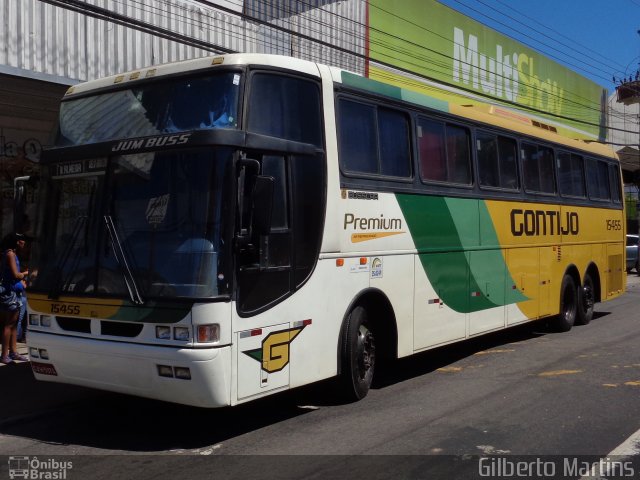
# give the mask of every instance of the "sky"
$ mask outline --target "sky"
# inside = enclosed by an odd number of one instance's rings
[[[620,78],[634,76],[638,70],[640,59],[640,0],[437,0],[442,3],[538,51],[608,89],[611,94],[616,89],[611,77]]]

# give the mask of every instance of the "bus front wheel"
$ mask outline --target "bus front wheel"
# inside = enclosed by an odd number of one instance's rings
[[[575,323],[578,309],[578,293],[575,281],[572,276],[565,274],[561,284],[560,297],[560,312],[554,323],[555,329],[560,332],[565,332],[570,330]]]
[[[342,380],[344,387],[344,392],[348,400],[354,401],[364,398],[369,391],[373,378],[376,359],[376,348],[374,334],[370,324],[366,309],[361,306],[357,306],[350,313],[344,332],[342,354]]]
[[[576,323],[582,325],[586,325],[591,321],[594,312],[595,294],[594,283],[590,275],[587,273],[584,277],[583,285],[580,289],[579,293],[577,314]]]

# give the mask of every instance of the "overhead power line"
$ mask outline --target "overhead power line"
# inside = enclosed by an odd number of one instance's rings
[[[40,1],[81,13],[106,21],[132,28],[173,41],[181,43],[215,53],[233,53],[234,50],[171,31],[172,30],[161,27],[98,7],[79,0],[40,0]],[[326,47],[353,57],[368,61],[369,59],[366,55],[293,30],[244,13],[239,13],[232,9],[219,5],[207,0],[192,0],[215,10],[222,11],[249,21],[313,43],[321,47]],[[523,106],[515,102],[507,100],[499,100],[491,96],[460,85],[435,79],[426,75],[420,74],[408,68],[399,67],[392,63],[376,60],[379,65],[418,77],[424,80],[430,81],[486,99],[493,103],[498,102],[521,110]],[[526,107],[528,111],[579,124],[601,128],[600,124],[566,115],[554,114],[542,109]],[[631,133],[636,133],[613,127],[604,127],[610,130]],[[575,102],[578,108],[591,108],[585,105]],[[449,59],[453,57],[443,55]],[[441,55],[441,52],[433,52]],[[424,45],[419,47],[425,49]]]
[[[140,31],[163,38],[210,51],[214,53],[232,53],[233,51],[224,47],[199,40],[192,37],[174,32],[168,29],[135,19],[79,0],[40,0],[38,1],[84,14],[102,20],[133,28]]]
[[[506,28],[530,40],[532,40],[552,50],[552,51],[561,53],[569,58],[575,59],[556,48],[540,40],[497,19],[480,11],[476,8],[467,5],[459,0],[452,0],[455,2],[484,17],[489,19]],[[599,68],[588,62],[582,62],[591,67],[596,69],[601,73],[606,73],[606,77],[599,74],[594,75],[608,82],[611,78],[610,72]],[[569,66],[586,73],[594,74],[582,66],[584,65],[579,65],[565,61]],[[556,60],[563,61],[560,57],[554,53],[547,53],[546,55]],[[535,48],[531,45],[521,41],[525,45],[531,48]],[[477,0],[481,4],[486,5],[483,1]],[[511,19],[516,20],[512,17],[506,16]]]
[[[565,43],[555,40],[559,44],[568,48],[579,54],[591,59],[593,59],[593,55],[596,55],[607,62],[614,62],[610,64],[601,61],[600,59],[599,63],[613,69],[613,71],[619,73],[624,72],[625,66],[586,46],[582,45],[561,32],[550,27],[540,22],[536,19],[526,14],[501,0],[493,0],[508,9],[517,13],[528,20],[533,22],[551,32],[554,36],[547,36],[547,38],[554,39],[555,35],[561,37],[578,46],[586,51],[586,53],[576,49]],[[526,27],[531,28],[535,31],[543,35],[544,33],[532,28],[525,23],[519,21],[517,22]]]
[[[374,28],[369,27],[373,31],[408,45],[404,48],[378,40],[370,40],[369,51],[380,55],[388,55],[388,50],[393,52],[394,56],[403,55],[406,63],[415,68],[428,71],[441,75],[449,72],[453,57],[421,45],[416,44],[400,37]],[[599,104],[592,103],[591,107],[585,103],[591,101],[577,96],[575,100],[568,96],[575,96],[570,92],[566,92],[564,110],[570,115],[578,115],[589,109],[599,114],[600,110]],[[557,101],[560,97],[555,93],[546,91],[541,87],[532,87],[528,85],[527,90],[533,92],[526,96],[520,93],[519,97],[525,99],[529,96],[529,101],[533,101],[533,94],[544,95]],[[386,10],[378,8],[383,12],[416,26],[432,34],[436,35],[453,44],[452,40],[396,15]],[[276,9],[278,17],[294,15],[299,11],[284,7],[285,4],[279,4]],[[356,25],[364,30],[367,26],[361,23],[327,10],[322,10],[327,14]],[[148,7],[162,13],[155,13],[166,19],[173,18],[177,13],[155,7]],[[359,40],[364,44],[366,36],[341,28],[337,28],[340,32],[350,34],[355,40]],[[412,46],[414,50],[423,50],[430,54],[440,56],[444,60],[438,61],[423,55],[415,53],[408,48]],[[322,34],[321,26],[333,28],[329,23],[315,20],[319,26],[317,30],[310,29],[310,33]],[[206,27],[203,22],[192,19],[185,15],[178,15],[191,23],[198,23],[201,28]],[[289,29],[286,34],[300,38],[300,32]],[[302,4],[310,9],[317,5],[298,0],[298,4]],[[140,10],[147,11],[145,3],[132,0],[140,5]],[[116,4],[121,4],[125,10],[128,4],[114,0]],[[265,25],[269,28],[273,28],[273,24],[265,20]],[[353,56],[353,50],[348,49],[345,55]],[[237,33],[227,32],[229,36],[238,36]],[[499,80],[505,79],[504,75],[496,75]],[[333,50],[337,50],[337,45],[329,44]],[[263,2],[264,7],[273,6],[269,3]],[[258,17],[250,15],[246,18],[254,19]],[[310,42],[318,43],[314,36]],[[171,2],[166,2],[167,8],[170,8]],[[316,44],[316,49],[320,52],[320,46]],[[322,62],[322,55],[320,55],[318,61]],[[414,74],[417,70],[410,69]],[[263,10],[257,10],[259,15]],[[522,86],[522,82],[513,82],[518,83]],[[411,58],[409,62],[406,57]],[[418,61],[424,63],[414,63]]]

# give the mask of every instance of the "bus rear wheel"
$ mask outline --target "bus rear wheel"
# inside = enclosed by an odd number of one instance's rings
[[[345,328],[342,352],[342,381],[346,398],[351,401],[360,400],[366,396],[371,386],[375,369],[376,355],[375,337],[365,308],[358,306],[351,311]]]
[[[582,287],[580,289],[579,293],[577,314],[576,323],[580,325],[587,325],[591,320],[593,316],[594,310],[595,297],[594,282],[589,274],[585,274]]]
[[[555,320],[554,325],[555,329],[560,332],[565,332],[570,330],[573,326],[576,320],[578,308],[578,293],[575,281],[572,276],[565,274],[562,281],[560,293],[560,312]]]

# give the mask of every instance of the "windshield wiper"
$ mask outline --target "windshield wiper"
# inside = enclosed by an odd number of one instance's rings
[[[133,274],[130,268],[121,242],[118,236],[116,228],[112,218],[110,215],[105,215],[104,218],[107,229],[116,260],[122,271],[124,280],[131,300],[134,304],[142,305],[144,302],[136,284]]]
[[[85,225],[88,217],[86,216],[79,216],[75,221],[70,238],[55,267],[54,279],[52,287],[48,295],[48,299],[58,299],[60,292],[65,290],[70,282],[73,274],[73,270],[72,268],[66,279],[62,281],[63,270],[69,260],[71,254],[74,249],[83,226]]]

